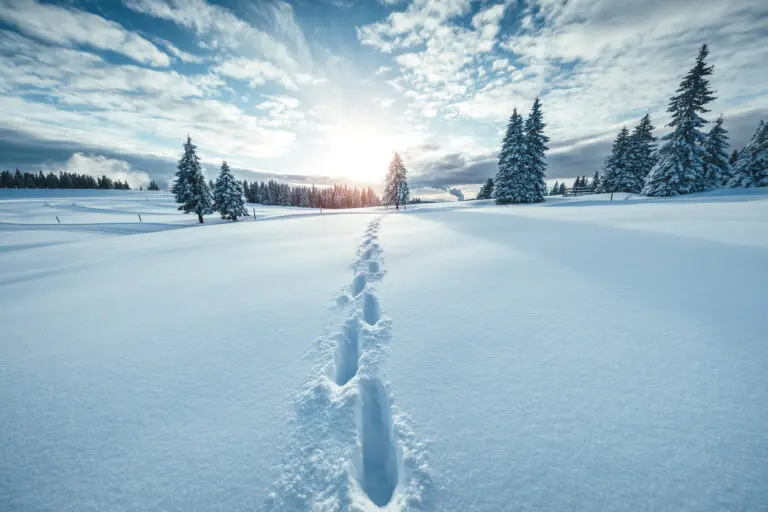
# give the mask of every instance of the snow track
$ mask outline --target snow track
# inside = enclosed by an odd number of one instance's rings
[[[391,336],[391,321],[382,314],[374,285],[384,277],[382,250],[377,240],[381,217],[370,223],[357,250],[358,257],[352,265],[353,275],[351,283],[343,289],[337,302],[345,318],[340,327],[318,341],[314,355],[317,359],[315,371],[303,390],[295,397],[296,415],[293,421],[295,432],[274,491],[267,504],[267,510],[361,511],[383,509],[393,511],[422,509],[429,482],[424,446],[412,432],[407,417],[392,405],[392,399],[381,373],[381,363]]]

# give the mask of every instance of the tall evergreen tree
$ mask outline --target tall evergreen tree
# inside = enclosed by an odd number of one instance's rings
[[[480,189],[477,195],[476,199],[481,200],[486,199],[490,199],[492,196],[494,188],[494,183],[493,178],[488,178],[486,182]]]
[[[729,163],[731,166],[735,165],[738,159],[739,154],[738,150],[734,149],[729,158]]]
[[[704,142],[704,185],[705,189],[713,189],[720,188],[728,182],[731,176],[731,167],[728,161],[728,132],[723,126],[723,117],[719,116],[715,123],[709,132]]]
[[[221,214],[221,219],[237,221],[238,217],[244,216],[248,215],[243,194],[242,184],[235,180],[227,163],[224,161],[221,165],[220,173],[215,183],[214,196],[214,204],[213,209]]]
[[[530,113],[525,123],[525,141],[523,149],[524,159],[523,157],[526,194],[522,202],[542,202],[546,193],[546,187],[545,180],[547,143],[549,139],[544,133],[545,124],[543,118],[540,99],[536,97]]]
[[[729,187],[764,187],[768,186],[768,123],[761,121],[756,131],[747,146],[739,152],[738,160],[732,170],[732,176],[728,183]]]
[[[493,196],[496,200],[496,204],[506,204],[522,202],[527,195],[524,180],[524,156],[523,152],[525,141],[524,125],[522,116],[514,109],[507,126],[498,159],[498,170],[494,180]]]
[[[203,174],[199,159],[196,153],[196,147],[188,136],[184,146],[184,152],[177,166],[176,179],[172,187],[172,191],[179,206],[179,210],[185,213],[194,213],[198,216],[199,224],[204,222],[203,215],[212,213],[212,194]]]
[[[389,205],[395,205],[397,210],[401,206],[407,204],[409,197],[409,191],[407,181],[407,171],[399,154],[395,153],[392,161],[389,166],[385,186],[385,202]]]
[[[629,141],[629,164],[632,172],[635,176],[640,185],[638,189],[634,191],[639,193],[642,189],[648,176],[656,162],[655,152],[657,139],[653,134],[654,128],[649,114],[646,114],[634,129]]]
[[[694,66],[682,80],[676,94],[671,98],[667,111],[672,115],[669,125],[673,130],[663,137],[664,142],[658,153],[658,159],[647,179],[642,193],[648,196],[672,196],[704,190],[704,155],[703,144],[706,136],[700,131],[707,121],[699,115],[710,111],[705,106],[715,98],[708,77],[713,73],[713,67],[705,63],[709,51],[705,43],[700,49]]]
[[[600,192],[632,192],[637,193],[641,191],[643,184],[641,180],[634,170],[631,164],[631,155],[630,151],[631,147],[629,131],[626,127],[623,127],[618,134],[613,144],[611,154],[606,161],[604,165],[604,171],[602,179],[600,183]]]

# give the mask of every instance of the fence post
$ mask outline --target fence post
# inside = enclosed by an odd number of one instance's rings
[[[254,221],[255,219],[256,221],[256,217],[255,208],[252,208],[253,212]]]
[[[60,217],[56,216],[57,222],[60,224],[61,223],[59,218]]]
[[[138,217],[141,224],[143,222],[140,214],[138,214]]]
[[[610,201],[614,200],[613,199],[613,194],[615,193],[611,192]]]

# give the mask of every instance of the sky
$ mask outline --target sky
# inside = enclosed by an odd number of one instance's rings
[[[214,177],[223,159],[244,179],[276,178],[296,183],[328,183],[341,180],[380,184],[395,150],[403,155],[414,194],[446,194],[454,187],[471,196],[496,169],[496,155],[505,125],[514,107],[526,115],[534,99],[540,95],[550,143],[548,179],[594,174],[600,168],[619,128],[631,127],[648,111],[660,135],[665,132],[667,102],[704,41],[710,45],[716,101],[711,104],[710,121],[722,113],[734,147],[744,146],[760,119],[768,119],[768,2],[762,0],[153,0],[0,0],[0,168],[65,170],[119,175],[135,186],[152,177],[165,184],[172,176],[187,134],[191,135],[208,174]]]

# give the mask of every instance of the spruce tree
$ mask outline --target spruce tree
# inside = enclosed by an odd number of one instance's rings
[[[739,154],[738,150],[734,149],[730,156],[729,161],[729,163],[732,167],[737,162]]]
[[[487,182],[479,189],[476,199],[480,200],[489,199],[491,198],[493,193],[494,187],[494,183],[493,178],[488,178]]]
[[[632,172],[635,176],[640,185],[634,192],[641,192],[646,179],[656,162],[655,152],[657,139],[653,135],[654,126],[652,124],[650,115],[646,114],[634,129],[629,141],[629,164]]]
[[[639,177],[634,171],[630,162],[630,136],[627,128],[623,127],[618,134],[613,144],[611,154],[605,162],[603,177],[600,183],[600,192],[640,192],[643,185]]]
[[[556,180],[551,190],[549,195],[557,195],[557,194],[559,191],[559,182],[557,181]]]
[[[524,161],[523,148],[525,141],[525,136],[522,116],[514,109],[507,126],[498,159],[498,170],[494,182],[493,196],[496,200],[496,204],[508,204],[522,202],[527,195],[523,179],[524,169]]]
[[[192,144],[189,135],[184,146],[184,152],[177,166],[176,179],[172,187],[172,191],[179,206],[178,210],[188,213],[194,213],[198,216],[199,224],[204,222],[203,215],[212,213],[212,197],[210,189],[203,174],[199,159],[196,153],[196,146]]]
[[[564,195],[566,192],[567,188],[564,182],[560,184],[560,188],[559,195]]]
[[[732,170],[732,176],[728,183],[729,187],[764,187],[768,186],[768,123],[761,121],[756,131],[747,146],[739,152],[738,159]]]
[[[221,165],[220,173],[215,183],[214,196],[214,204],[213,209],[221,214],[221,219],[237,221],[238,217],[247,216],[248,212],[245,206],[242,184],[235,180],[227,163],[224,161]]]
[[[598,189],[600,185],[601,179],[599,172],[600,171],[596,171],[592,181],[591,186],[592,190],[594,191]]]
[[[713,67],[706,64],[705,60],[709,54],[708,47],[705,43],[700,49],[694,66],[682,80],[676,94],[671,99],[667,110],[672,118],[668,126],[672,128],[671,132],[663,137],[664,142],[658,153],[658,160],[646,180],[643,194],[649,196],[672,196],[700,191],[704,189],[704,155],[703,144],[706,136],[700,130],[707,121],[699,115],[709,111],[705,106],[715,98],[711,89],[708,77],[713,71]]]
[[[720,115],[709,132],[704,142],[704,187],[709,190],[720,188],[728,182],[731,176],[731,167],[728,161],[728,132],[723,126],[723,119]]]
[[[543,202],[546,191],[545,177],[546,163],[545,153],[548,148],[547,143],[549,139],[544,133],[545,124],[543,118],[540,99],[536,97],[530,113],[525,123],[525,137],[523,149],[524,156],[523,161],[525,189],[526,193],[521,202]]]
[[[385,202],[389,205],[394,204],[398,210],[401,205],[405,205],[409,197],[409,191],[407,183],[407,171],[399,154],[395,153],[392,161],[389,166],[385,186]]]

